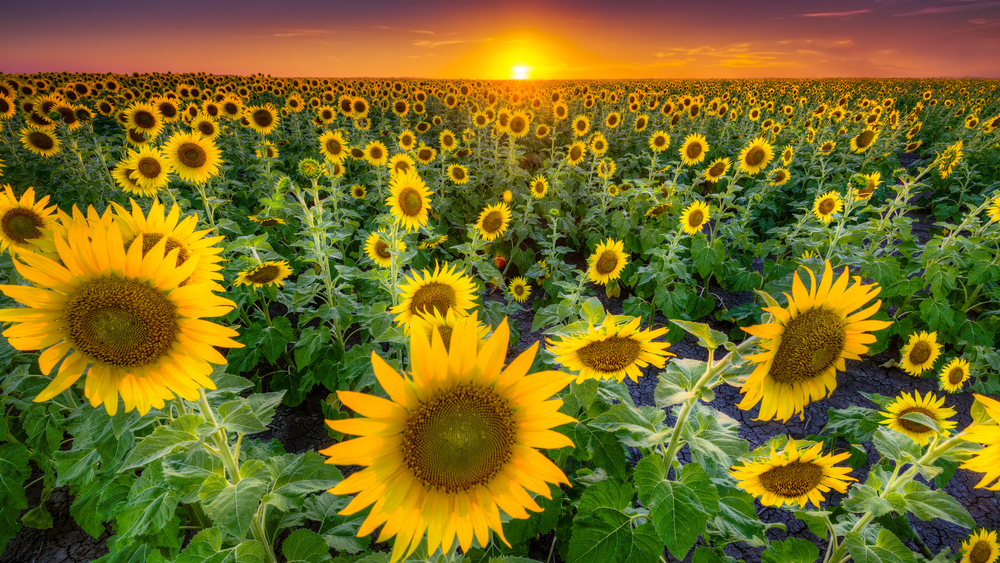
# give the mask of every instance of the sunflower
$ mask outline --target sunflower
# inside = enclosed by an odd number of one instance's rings
[[[656,205],[650,208],[645,214],[646,217],[657,217],[662,216],[669,210],[672,205],[670,202],[664,202]]]
[[[428,339],[424,331],[413,331],[411,338],[411,375],[399,374],[375,354],[371,357],[377,379],[390,396],[389,400],[347,391],[337,392],[341,402],[367,417],[326,422],[332,429],[361,437],[322,450],[332,464],[365,466],[329,491],[334,494],[360,493],[340,514],[349,515],[375,504],[358,532],[363,537],[384,523],[379,542],[397,536],[389,563],[395,563],[413,553],[427,533],[428,550],[448,552],[456,541],[467,553],[474,537],[485,547],[491,528],[507,545],[500,519],[500,508],[511,518],[528,518],[526,508],[539,513],[541,509],[524,489],[550,498],[549,484],[569,483],[562,471],[534,448],[573,447],[571,440],[550,429],[576,420],[555,411],[562,401],[545,401],[573,379],[559,372],[527,373],[538,348],[533,345],[503,370],[509,336],[506,318],[479,352],[477,320],[458,317],[450,335],[453,345],[446,349],[438,330]]]
[[[494,204],[488,206],[482,210],[479,219],[474,228],[479,229],[479,234],[485,240],[492,242],[499,238],[506,230],[509,224],[511,217],[510,208],[505,204]]]
[[[203,137],[214,140],[218,137],[220,130],[217,122],[209,116],[200,115],[191,121],[191,129],[200,133]]]
[[[366,197],[367,193],[365,186],[358,184],[356,184],[350,187],[350,194],[352,198],[357,199],[362,199]]]
[[[48,374],[62,361],[55,379],[35,398],[36,402],[49,400],[75,383],[87,371],[85,394],[94,408],[103,404],[110,416],[117,412],[119,394],[123,399],[126,413],[136,409],[144,416],[152,406],[160,408],[176,394],[193,401],[198,399],[200,387],[214,388],[211,363],[225,364],[227,360],[212,347],[242,347],[235,331],[198,318],[226,315],[236,304],[212,293],[207,284],[177,285],[191,275],[198,263],[193,259],[176,268],[176,250],[166,254],[165,237],[143,257],[141,245],[134,245],[126,252],[118,225],[91,230],[80,212],[76,210],[65,234],[55,232],[55,244],[61,263],[22,249],[15,264],[21,275],[39,287],[0,286],[1,291],[30,308],[0,310],[0,321],[16,323],[3,333],[14,348],[21,350],[44,350],[38,360],[43,373]]]
[[[787,166],[790,164],[794,156],[794,150],[792,146],[787,146],[782,153],[781,159],[784,165]]]
[[[437,150],[432,147],[425,145],[421,145],[416,150],[415,157],[416,155],[417,160],[424,164],[429,164],[433,162],[437,155]]]
[[[543,175],[539,174],[532,181],[531,189],[533,197],[537,199],[543,199],[549,188],[549,184],[547,180]]]
[[[224,280],[220,272],[222,259],[221,254],[223,249],[214,245],[224,240],[223,236],[210,237],[211,230],[198,230],[198,216],[190,215],[181,220],[179,207],[174,204],[168,214],[164,205],[154,199],[147,216],[143,214],[143,210],[135,201],[130,199],[132,210],[130,212],[120,205],[112,202],[115,211],[114,220],[118,224],[127,254],[133,244],[140,244],[143,257],[162,240],[166,238],[165,253],[178,249],[175,267],[181,267],[188,259],[197,261],[196,268],[189,278],[182,280],[178,285],[182,286],[192,284],[215,284],[213,291],[224,291],[216,282]]]
[[[416,162],[408,155],[404,154],[397,154],[389,159],[387,165],[394,175],[409,172],[415,169]]]
[[[556,356],[555,360],[567,369],[578,372],[577,384],[589,379],[614,379],[621,383],[626,376],[636,383],[642,374],[641,369],[651,364],[658,368],[664,368],[667,357],[676,355],[667,351],[669,342],[653,342],[652,340],[666,333],[667,328],[639,330],[640,318],[635,318],[625,322],[605,324],[597,328],[589,327],[587,333],[568,338],[561,337],[559,342],[550,341],[548,350]]]
[[[543,139],[549,136],[551,132],[551,127],[543,123],[541,123],[536,126],[535,135],[536,139]]]
[[[520,111],[512,114],[507,126],[507,133],[513,138],[517,138],[524,137],[530,131],[530,116],[525,112],[521,112]]]
[[[385,233],[384,229],[379,231],[370,233],[366,240],[365,247],[365,252],[378,267],[387,268],[391,267],[391,260],[392,256],[390,246],[386,240],[382,238]],[[398,251],[402,252],[406,250],[406,245],[402,241],[398,241],[399,247]]]
[[[908,342],[901,351],[900,367],[908,374],[914,376],[919,376],[923,371],[931,369],[940,354],[942,346],[937,343],[936,331],[929,333],[923,332],[911,334]]]
[[[709,182],[714,183],[718,182],[723,177],[727,174],[733,162],[727,157],[714,160],[711,164],[705,171],[703,175],[704,179]]]
[[[388,154],[386,146],[381,141],[370,141],[364,149],[364,160],[368,162],[371,165],[376,167],[385,165],[388,161]]]
[[[940,177],[944,179],[948,178],[952,173],[956,165],[961,161],[963,154],[963,141],[959,140],[955,144],[948,147],[942,154],[940,158],[939,167]]]
[[[904,152],[909,153],[913,152],[919,148],[923,144],[923,140],[918,140],[913,142],[908,143],[904,148]]]
[[[767,167],[774,157],[774,152],[772,146],[762,137],[757,137],[741,151],[739,158],[739,170],[747,174],[754,175]]]
[[[932,437],[939,433],[933,428],[901,417],[906,414],[917,413],[925,415],[942,427],[942,435],[947,436],[948,430],[956,426],[956,422],[945,420],[957,414],[951,407],[942,408],[944,397],[938,398],[931,392],[921,397],[919,391],[914,391],[913,396],[903,392],[891,403],[886,406],[886,412],[879,413],[886,419],[880,422],[891,429],[902,433],[909,437],[921,446],[926,446]]]
[[[786,168],[779,168],[772,170],[771,175],[769,182],[769,186],[780,186],[788,182],[791,176],[789,170]]]
[[[589,142],[589,147],[596,157],[602,157],[608,152],[608,144],[606,139],[602,133],[598,131],[593,134]]]
[[[252,286],[255,292],[257,288],[272,285],[282,287],[286,278],[292,274],[292,270],[285,259],[280,261],[264,261],[258,265],[253,267],[248,270],[239,272],[238,276],[234,283],[235,286],[246,285]]]
[[[620,277],[621,272],[626,265],[629,257],[624,251],[623,241],[618,241],[608,238],[605,243],[598,243],[594,252],[588,259],[589,265],[588,274],[590,281],[596,284],[603,285]]]
[[[398,174],[393,177],[390,183],[391,194],[386,200],[386,204],[390,206],[390,210],[398,223],[402,223],[407,231],[414,231],[427,224],[430,201],[430,192],[415,170],[402,174]]]
[[[881,183],[881,177],[880,172],[877,171],[867,175],[863,175],[867,180],[866,186],[854,189],[854,197],[859,200],[867,200],[871,198],[874,192],[879,186]]]
[[[986,474],[974,488],[986,488],[990,490],[1000,490],[1000,402],[982,395],[974,394],[975,399],[981,404],[990,420],[970,425],[962,433],[963,440],[981,444],[985,447],[976,453],[959,467]]]
[[[398,136],[398,143],[399,147],[405,150],[413,149],[416,143],[416,139],[412,131],[408,129],[404,129]]]
[[[147,194],[154,194],[169,184],[169,175],[173,170],[172,165],[167,161],[159,150],[149,146],[143,146],[138,152],[130,150],[128,155],[126,169],[131,170],[130,177],[136,185]]]
[[[822,494],[833,489],[840,493],[846,492],[849,482],[858,480],[849,476],[852,468],[833,466],[851,456],[849,452],[833,455],[821,455],[822,443],[818,443],[803,451],[796,447],[794,441],[790,440],[783,452],[779,453],[772,447],[769,458],[746,462],[741,466],[732,466],[730,476],[737,480],[737,486],[755,497],[760,497],[761,505],[779,507],[797,504],[804,510],[810,502],[818,509],[824,498]]]
[[[573,121],[572,128],[574,132],[577,137],[581,137],[585,135],[589,132],[590,128],[590,123],[588,117],[584,115],[577,115]]]
[[[843,202],[838,192],[834,190],[826,193],[816,198],[814,202],[813,211],[817,218],[821,220],[824,224],[829,223],[833,214],[838,213],[844,209]]]
[[[826,141],[819,147],[818,151],[823,154],[827,155],[832,153],[836,146],[836,142],[832,141]]]
[[[0,253],[9,249],[13,253],[20,249],[36,250],[32,242],[45,237],[43,230],[52,230],[56,219],[53,215],[58,207],[54,206],[45,207],[49,200],[50,196],[46,195],[36,201],[34,188],[30,186],[18,201],[11,186],[7,183],[0,197]]]
[[[268,103],[261,106],[253,106],[245,108],[243,112],[243,118],[247,121],[247,126],[262,135],[270,134],[277,126],[279,119],[276,108],[272,104]]]
[[[449,310],[445,315],[441,315],[435,308],[428,311],[424,311],[414,316],[412,320],[412,329],[421,330],[427,335],[428,340],[432,339],[435,331],[440,334],[445,350],[450,350],[451,337],[454,329],[459,322],[466,322],[464,316],[456,315],[454,310]],[[477,339],[477,349],[481,350],[486,341],[491,327],[478,321],[478,311],[473,310],[468,317],[468,322],[476,327]]]
[[[709,208],[708,204],[700,201],[695,201],[682,212],[681,219],[681,225],[684,232],[690,235],[695,235],[700,233],[703,227],[710,218]]]
[[[282,225],[287,223],[284,219],[275,217],[267,218],[261,218],[254,216],[247,216],[247,220],[248,219],[259,224],[264,227],[270,227],[276,225],[282,224]]]
[[[959,392],[970,376],[969,361],[958,358],[956,358],[944,366],[939,374],[939,379],[942,389],[950,393]]]
[[[263,143],[255,152],[256,157],[259,158],[276,159],[280,156],[280,152],[278,148],[274,145],[270,143]]]
[[[390,308],[391,313],[396,314],[395,321],[403,326],[409,331],[412,319],[419,313],[433,309],[442,315],[446,315],[448,311],[454,309],[457,316],[464,316],[476,306],[474,293],[476,288],[475,282],[464,274],[456,272],[454,267],[449,268],[446,263],[444,269],[437,263],[433,274],[426,270],[415,272],[397,288],[402,301],[398,306]]]
[[[605,159],[598,163],[596,170],[599,177],[603,179],[607,179],[612,177],[616,170],[616,164],[614,160],[610,159]]]
[[[862,153],[869,150],[879,135],[879,133],[875,128],[869,127],[850,140],[851,150],[856,153]]]
[[[60,152],[61,148],[60,140],[55,133],[42,129],[34,127],[26,127],[21,129],[21,142],[24,147],[33,153],[45,157],[50,157]]]
[[[746,332],[760,339],[761,353],[747,357],[758,364],[740,391],[745,397],[737,406],[743,410],[748,410],[761,403],[758,420],[780,419],[783,423],[796,414],[802,414],[804,405],[827,396],[837,387],[836,372],[846,370],[845,359],[860,359],[859,355],[868,351],[867,345],[876,341],[875,337],[865,331],[880,330],[889,326],[891,322],[868,319],[880,308],[881,300],[869,307],[851,315],[881,291],[876,284],[862,285],[858,276],[853,286],[848,287],[848,271],[846,267],[835,282],[830,262],[826,261],[821,284],[817,285],[813,271],[807,268],[811,281],[811,289],[806,289],[797,272],[793,277],[792,292],[787,307],[781,307],[771,300],[771,306],[762,309],[772,314],[776,322],[742,328]]]
[[[111,173],[112,177],[121,188],[127,193],[139,195],[144,197],[156,195],[158,189],[153,189],[148,190],[140,186],[133,178],[136,171],[129,167],[131,164],[131,158],[127,157],[123,160],[118,162],[116,166]]]
[[[669,147],[671,141],[669,135],[665,132],[661,130],[657,130],[651,135],[648,142],[649,146],[653,151],[658,153],[663,152]]]
[[[963,557],[959,563],[996,563],[1000,554],[1000,545],[997,540],[997,531],[993,531],[987,532],[985,528],[981,528],[978,533],[973,533],[962,543],[960,551]]]
[[[678,150],[682,160],[685,165],[694,165],[704,160],[710,148],[704,136],[700,134],[694,133],[686,137],[682,146]]]
[[[575,166],[582,162],[586,154],[586,145],[582,142],[577,142],[569,146],[567,154],[567,161],[570,166]]]
[[[139,132],[148,139],[154,139],[163,129],[165,124],[163,117],[159,110],[151,104],[147,103],[135,103],[125,111],[126,127]]]
[[[986,210],[987,214],[992,222],[1000,222],[1000,194],[992,199],[990,206],[988,206]]]
[[[212,140],[204,138],[198,134],[177,131],[171,136],[163,148],[166,160],[183,180],[195,184],[202,184],[212,177],[219,174],[219,167],[222,162],[220,151]]]
[[[641,132],[645,130],[649,122],[649,116],[645,114],[640,114],[635,118],[634,125],[634,132]]]
[[[469,182],[468,170],[462,165],[453,164],[448,166],[447,173],[450,180],[457,185],[462,185]]]

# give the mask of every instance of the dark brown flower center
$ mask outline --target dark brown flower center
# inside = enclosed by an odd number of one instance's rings
[[[249,273],[245,277],[246,280],[254,284],[267,284],[276,281],[280,276],[281,272],[279,268],[274,265],[268,264],[260,266]]]
[[[423,208],[423,199],[418,191],[410,187],[402,189],[398,197],[399,206],[403,214],[412,217],[417,216]]]
[[[274,115],[267,109],[259,109],[253,112],[252,118],[255,124],[262,128],[270,127],[274,121]]]
[[[761,146],[754,146],[746,155],[745,160],[746,164],[752,167],[758,166],[766,159],[766,152]]]
[[[703,224],[704,220],[704,212],[700,209],[695,209],[688,215],[688,225],[693,228],[699,227]]]
[[[820,308],[802,312],[786,324],[781,336],[781,342],[775,354],[770,373],[771,378],[782,384],[790,384],[810,381],[821,376],[824,372],[835,364],[846,344],[847,336],[844,327],[844,321],[836,314],[828,310]]]
[[[866,130],[857,136],[856,143],[859,148],[864,148],[869,146],[872,142],[875,136],[875,132],[871,130]]]
[[[135,124],[144,129],[153,129],[156,125],[156,119],[154,115],[149,112],[144,110],[140,110],[135,113],[133,119]]]
[[[908,356],[910,362],[915,365],[922,365],[928,361],[932,353],[932,349],[929,343],[922,340],[920,340],[915,343]]]
[[[187,142],[182,144],[177,150],[177,157],[181,164],[190,168],[200,168],[206,165],[207,159],[207,153],[203,147],[196,143]]]
[[[957,385],[963,381],[965,377],[965,371],[960,367],[956,366],[950,370],[947,377],[949,382],[953,385]]]
[[[605,374],[612,374],[622,371],[634,363],[639,357],[641,353],[641,343],[631,338],[624,338],[617,336],[613,336],[604,340],[591,342],[577,351],[577,356],[583,365],[598,372]]]
[[[34,239],[42,237],[42,232],[38,229],[44,225],[42,218],[35,213],[32,209],[20,207],[14,207],[7,211],[0,222],[5,238],[14,242],[20,245],[25,245],[28,239]]]
[[[503,226],[503,216],[501,212],[496,210],[493,210],[488,213],[482,222],[483,228],[484,231],[489,234],[493,234],[499,232]]]
[[[614,272],[619,262],[619,256],[612,250],[604,250],[597,260],[595,267],[598,273],[602,275],[608,275]]]
[[[201,121],[198,125],[199,132],[206,136],[210,136],[214,135],[215,131],[215,127],[211,122],[207,121]]]
[[[435,310],[444,317],[448,310],[455,305],[456,299],[456,293],[454,288],[447,284],[434,281],[419,288],[413,295],[410,308],[412,313],[427,312],[431,312]]]
[[[578,146],[574,146],[570,152],[570,159],[576,161],[582,158],[582,149]]]
[[[770,493],[777,495],[786,499],[796,498],[806,494],[816,488],[821,482],[823,478],[823,471],[822,467],[810,462],[793,461],[787,465],[774,467],[761,474],[758,478],[763,488]]]
[[[38,131],[34,131],[28,134],[28,141],[37,148],[44,151],[50,150],[55,146],[54,139],[49,135],[43,132]]]
[[[686,150],[686,154],[689,159],[695,159],[699,157],[702,153],[703,149],[702,145],[698,142],[692,142],[687,146]]]
[[[158,178],[161,174],[162,168],[158,160],[152,157],[144,157],[138,161],[137,168],[138,172],[144,176],[145,178],[152,179]]]
[[[453,177],[457,180],[465,179],[466,175],[464,169],[460,168],[461,167],[457,167],[452,170]]]
[[[828,215],[832,213],[835,208],[836,204],[835,199],[831,197],[827,197],[822,199],[819,204],[818,209],[819,213],[823,215]]]
[[[380,239],[375,243],[374,253],[383,259],[387,260],[391,258],[391,254],[390,252],[388,243]]]
[[[709,176],[714,177],[720,177],[725,171],[725,162],[716,162],[709,170]]]
[[[968,555],[970,563],[987,563],[989,560],[992,553],[992,548],[990,542],[987,540],[979,540],[974,545]]]

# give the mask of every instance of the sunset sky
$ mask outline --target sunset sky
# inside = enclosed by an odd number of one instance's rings
[[[257,72],[279,76],[471,78],[509,78],[513,66],[529,67],[531,79],[612,78],[900,77],[1000,77],[1000,0],[878,0],[749,2],[744,0],[684,2],[640,0],[613,3],[605,0],[552,1],[444,2],[291,0],[277,2],[257,0],[147,2],[140,0],[50,0],[12,2],[4,7],[0,30],[0,72],[77,71],[99,72],[202,71],[219,74],[249,74]]]

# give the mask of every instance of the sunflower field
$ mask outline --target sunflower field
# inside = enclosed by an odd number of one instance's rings
[[[684,80],[559,82],[280,78],[261,75],[0,73],[0,398],[0,561],[450,563],[814,562],[837,563],[997,562],[1000,551],[1000,242],[1000,82],[988,80]]]

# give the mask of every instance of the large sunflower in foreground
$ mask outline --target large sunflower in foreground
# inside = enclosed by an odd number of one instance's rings
[[[963,557],[959,563],[996,563],[1000,554],[1000,545],[997,541],[997,531],[993,531],[987,532],[985,528],[981,528],[979,532],[975,532],[968,537],[961,545],[960,552]]]
[[[856,311],[881,291],[877,284],[863,285],[856,276],[854,285],[848,288],[848,271],[846,267],[835,282],[831,265],[827,260],[821,283],[817,285],[813,272],[807,268],[811,281],[810,290],[806,289],[797,272],[793,278],[792,296],[785,294],[788,301],[787,307],[772,306],[762,309],[774,316],[775,322],[743,328],[745,332],[760,338],[761,353],[747,357],[758,364],[740,391],[746,397],[736,406],[746,411],[761,403],[758,420],[780,419],[783,423],[796,414],[802,415],[804,405],[828,396],[837,387],[836,372],[846,370],[845,359],[858,359],[877,338],[867,332],[889,327],[890,322],[869,319],[879,310],[880,300],[870,307]]]
[[[756,174],[768,166],[774,157],[774,151],[772,145],[766,141],[763,137],[757,137],[741,151],[739,158],[739,170],[747,174],[753,175]]]
[[[430,192],[415,170],[394,175],[390,183],[391,195],[385,200],[397,223],[402,223],[406,231],[414,231],[427,224],[430,204]]]
[[[549,342],[548,350],[556,356],[555,360],[570,370],[578,372],[577,383],[589,379],[614,379],[621,383],[626,376],[636,383],[642,374],[641,369],[651,364],[658,368],[664,368],[666,357],[676,355],[666,351],[670,344],[666,342],[651,342],[656,338],[666,333],[667,328],[639,330],[640,319],[636,318],[624,323],[609,322],[595,329],[592,325],[586,334]]]
[[[880,422],[891,429],[902,433],[909,437],[921,446],[926,446],[932,437],[938,434],[936,430],[923,424],[902,418],[905,414],[916,413],[925,415],[940,425],[943,431],[943,435],[948,436],[948,430],[956,426],[957,422],[945,420],[956,414],[955,409],[948,407],[943,407],[944,397],[938,398],[931,392],[927,392],[922,398],[918,390],[913,395],[903,392],[891,403],[886,406],[886,412],[879,413],[886,419]]]
[[[50,230],[56,220],[54,214],[56,206],[46,207],[50,196],[46,195],[36,201],[34,187],[29,187],[18,201],[11,187],[8,183],[0,197],[0,254],[9,248],[14,252],[19,249],[36,249],[31,241],[45,237],[42,230]]]
[[[1000,402],[982,395],[974,394],[975,400],[981,403],[990,419],[988,422],[972,424],[963,431],[962,436],[964,440],[981,444],[985,447],[977,452],[959,467],[986,474],[974,488],[985,488],[996,491],[1000,489]]]
[[[446,265],[443,269],[437,264],[433,273],[426,270],[414,272],[398,288],[402,302],[389,310],[396,315],[395,319],[398,324],[404,324],[408,332],[413,317],[419,313],[434,310],[445,316],[449,310],[455,310],[457,315],[463,316],[476,306],[474,302],[476,298],[474,294],[476,286],[472,279]]]
[[[594,252],[588,260],[590,266],[588,270],[588,277],[595,284],[605,285],[609,282],[619,278],[630,257],[624,251],[623,241],[616,241],[609,238],[603,243],[598,243]]]
[[[28,308],[0,310],[0,321],[15,323],[3,333],[14,348],[21,350],[43,350],[38,361],[43,373],[49,373],[62,361],[54,380],[35,398],[36,402],[49,400],[71,386],[87,371],[85,394],[94,408],[104,403],[109,416],[117,412],[119,394],[123,400],[126,412],[136,409],[143,415],[153,406],[163,409],[165,400],[178,396],[197,401],[199,387],[215,388],[210,376],[213,364],[226,364],[226,360],[214,347],[243,347],[231,338],[239,335],[233,330],[198,318],[226,315],[236,304],[212,293],[208,284],[177,285],[192,275],[198,260],[189,260],[176,268],[176,250],[166,253],[166,238],[143,256],[141,244],[134,244],[126,251],[118,225],[91,230],[82,215],[69,225],[65,237],[57,231],[54,242],[62,264],[30,251],[19,251],[15,264],[21,275],[39,287],[3,285],[0,290]]]
[[[221,153],[214,141],[203,137],[199,134],[178,131],[172,135],[163,147],[163,153],[165,157],[182,180],[195,184],[202,184],[212,177],[219,174],[219,165],[222,164]]]
[[[811,502],[818,509],[824,498],[822,494],[833,489],[840,493],[846,492],[849,482],[858,480],[849,476],[852,468],[833,466],[851,456],[849,452],[833,455],[821,455],[822,442],[802,451],[790,440],[785,450],[780,453],[773,447],[768,458],[749,462],[731,468],[730,475],[738,481],[737,486],[755,497],[759,497],[762,506],[778,506],[798,504],[803,510]]]
[[[574,447],[570,439],[550,429],[576,420],[557,411],[563,401],[547,399],[567,385],[573,377],[554,371],[527,374],[537,350],[537,343],[503,369],[510,333],[505,319],[480,351],[475,318],[459,318],[451,333],[451,346],[447,349],[436,329],[429,340],[424,330],[411,332],[411,374],[399,374],[377,355],[371,355],[375,374],[390,399],[339,390],[339,400],[363,416],[326,422],[333,430],[361,437],[341,442],[321,451],[332,464],[365,466],[329,491],[334,494],[359,493],[339,514],[348,515],[373,506],[357,534],[362,538],[384,524],[378,542],[396,536],[390,563],[412,554],[427,533],[427,550],[448,552],[456,541],[466,553],[475,537],[480,545],[487,545],[492,530],[508,545],[503,533],[500,510],[512,518],[527,519],[526,509],[537,512],[543,510],[526,491],[551,498],[550,484],[570,483],[561,470],[536,448]]]

